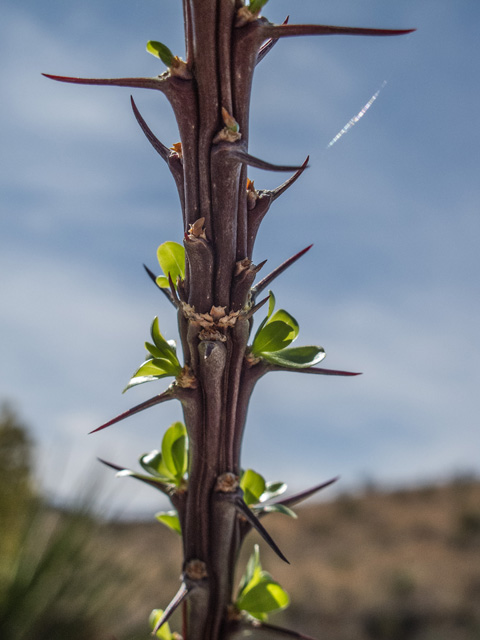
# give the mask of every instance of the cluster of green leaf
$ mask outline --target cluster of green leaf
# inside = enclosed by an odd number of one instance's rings
[[[128,476],[133,477],[138,479],[156,482],[162,485],[168,485],[183,490],[186,486],[185,476],[188,466],[188,442],[186,428],[184,424],[178,421],[169,426],[164,435],[162,441],[161,450],[154,450],[147,454],[142,455],[139,459],[140,465],[149,475],[138,473],[129,469],[123,469],[117,473],[117,477]]]
[[[259,327],[255,335],[251,349],[251,353],[255,356],[282,367],[291,367],[300,369],[317,365],[325,356],[324,348],[317,346],[288,347],[297,337],[299,332],[299,325],[295,318],[282,308],[274,313],[275,303],[275,297],[270,290],[268,314]]]
[[[245,612],[253,618],[263,621],[267,620],[270,613],[286,608],[289,604],[290,600],[287,592],[273,579],[269,573],[263,570],[260,561],[259,546],[255,545],[254,552],[248,561],[245,573],[242,578],[239,587],[235,605],[238,611]]]
[[[172,340],[166,340],[161,333],[159,327],[158,317],[154,318],[151,328],[151,336],[154,344],[145,341],[145,347],[151,356],[135,371],[124,391],[134,386],[165,377],[171,376],[176,377],[181,373],[182,369],[176,354],[176,343]]]
[[[128,469],[122,469],[117,473],[117,477],[132,477],[151,484],[157,482],[160,489],[173,488],[181,491],[186,489],[187,483],[185,477],[188,467],[188,439],[185,425],[181,422],[177,421],[167,429],[162,440],[161,450],[154,450],[147,454],[142,455],[139,459],[140,464],[148,475]],[[181,527],[176,509],[155,514],[156,519],[179,534],[181,534]]]
[[[185,249],[182,245],[173,241],[167,241],[159,246],[157,250],[157,258],[164,275],[158,276],[156,280],[157,285],[162,288],[170,288],[169,275],[176,288],[178,279],[183,280],[185,277]]]
[[[240,486],[243,491],[243,498],[246,504],[257,514],[277,512],[296,518],[296,514],[290,509],[284,505],[280,504],[261,504],[284,493],[287,487],[286,483],[280,482],[266,482],[263,477],[252,469],[248,469],[242,473],[240,481]]]

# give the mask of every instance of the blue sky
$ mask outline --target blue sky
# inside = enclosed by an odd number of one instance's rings
[[[258,68],[253,91],[250,152],[268,160],[299,164],[310,153],[310,169],[267,215],[258,238],[254,259],[272,267],[313,241],[316,246],[274,286],[278,305],[294,313],[300,324],[299,344],[322,344],[327,352],[325,366],[364,372],[360,378],[345,379],[275,373],[260,382],[251,403],[242,464],[297,488],[340,474],[344,490],[369,479],[388,484],[408,484],[479,470],[479,241],[480,237],[478,31],[480,8],[475,3],[419,0],[304,0],[300,3],[270,0],[264,14],[272,20],[343,25],[419,29],[414,35],[398,38],[325,37],[283,40]],[[176,53],[183,54],[181,3],[173,0],[66,3],[60,0],[5,2],[0,32],[2,99],[0,103],[1,150],[0,295],[0,397],[12,401],[32,428],[39,455],[38,480],[48,492],[64,498],[96,473],[96,455],[133,467],[139,455],[159,446],[165,426],[182,416],[178,405],[162,405],[91,437],[87,432],[116,414],[162,390],[162,382],[119,394],[141,358],[151,319],[159,314],[163,334],[176,337],[175,317],[141,270],[143,261],[155,268],[155,249],[163,240],[181,240],[182,232],[174,184],[165,165],[149,146],[131,115],[128,89],[60,85],[42,78],[41,72],[83,76],[157,75],[164,69],[144,49],[148,39],[163,40]],[[157,137],[169,145],[178,140],[174,119],[163,96],[137,89],[133,97]],[[155,507],[158,497],[129,480],[114,480],[108,472],[101,479],[116,506],[124,498],[130,512]],[[365,116],[329,150],[327,144],[382,86],[379,96]],[[252,171],[257,188],[275,187],[285,177]]]

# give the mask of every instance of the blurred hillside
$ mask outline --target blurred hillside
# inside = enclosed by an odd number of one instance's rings
[[[298,508],[298,521],[273,513],[264,522],[292,564],[283,564],[252,533],[245,546],[245,553],[239,564],[241,572],[255,542],[260,542],[263,566],[288,590],[293,600],[289,609],[271,618],[272,622],[298,629],[324,640],[480,640],[480,481],[465,477],[441,486],[431,486],[389,493],[371,489],[358,496],[344,494],[331,501]],[[52,508],[35,495],[30,475],[31,446],[25,431],[12,412],[4,408],[0,421],[0,474],[0,637],[4,640],[140,640],[150,637],[146,621],[152,608],[165,607],[177,589],[181,562],[179,536],[155,521],[147,522],[104,522],[93,516],[85,505],[64,512]]]
[[[291,608],[271,618],[274,622],[309,633],[323,640],[478,640],[480,636],[480,482],[461,478],[445,486],[431,486],[388,493],[373,491],[361,496],[344,495],[331,502],[299,508],[297,522],[278,514],[269,515],[269,529],[290,561],[290,566],[283,564],[252,533],[245,546],[249,554],[254,541],[261,543],[263,564],[292,596]],[[153,523],[111,523],[105,527],[99,540],[99,550],[104,546],[118,549],[117,561],[120,567],[135,562],[144,584],[131,592],[128,604],[132,620],[147,615],[151,608],[166,605],[177,589],[180,560],[180,540],[175,534]]]

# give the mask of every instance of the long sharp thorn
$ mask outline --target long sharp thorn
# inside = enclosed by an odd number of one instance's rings
[[[127,411],[122,413],[99,427],[88,433],[93,434],[121,421],[133,415],[158,404],[175,398],[174,394],[169,388],[164,392],[154,397],[135,406]]]
[[[302,373],[322,375],[341,376],[346,376],[348,377],[362,375],[362,372],[350,372],[338,370],[334,370],[322,368],[312,367],[304,368],[286,367],[274,365],[270,365],[269,368],[270,371],[286,371]]]
[[[287,506],[293,506],[302,502],[310,497],[316,493],[333,484],[338,481],[339,477],[338,476],[327,481],[308,489],[278,501],[273,502],[272,504],[281,504]]]
[[[252,296],[254,299],[262,291],[277,277],[293,264],[307,252],[312,248],[313,244],[311,244],[285,261],[275,269],[271,273],[266,276],[256,285],[252,289]]]
[[[136,119],[143,132],[153,147],[166,162],[170,154],[170,150],[160,141],[156,137],[151,130],[141,115],[136,105],[132,96],[130,96],[132,109],[134,113]]]
[[[281,195],[291,186],[293,185],[302,174],[307,167],[309,161],[309,157],[308,155],[302,166],[298,171],[281,185],[275,189],[271,193],[273,202]]]
[[[269,300],[270,296],[270,295],[263,299],[257,304],[250,309],[246,315],[247,320],[248,319],[250,318]]]
[[[278,165],[264,161],[249,154],[239,149],[233,149],[229,151],[229,155],[242,163],[259,169],[279,172],[286,171],[297,171],[303,168],[302,166],[284,165]]]
[[[151,635],[155,636],[157,632],[161,627],[162,625],[166,623],[171,616],[178,607],[189,594],[192,590],[192,587],[187,587],[185,583],[182,582],[180,588],[172,600],[164,611],[163,614],[155,626],[153,630]]]
[[[132,477],[141,481],[168,495],[169,495],[167,485],[163,485],[158,482],[154,480],[149,480],[148,478],[137,475],[132,475]],[[117,471],[129,470],[124,467],[109,462],[101,458],[97,457],[97,460],[103,464]]]
[[[290,564],[287,559],[281,551],[268,532],[263,526],[260,521],[249,508],[246,504],[243,499],[239,498],[235,500],[235,506],[240,513],[261,536],[265,541],[280,558],[287,563]]]
[[[165,288],[159,286],[157,282],[157,278],[153,272],[144,264],[143,265],[143,266],[146,272],[152,281],[155,285],[166,297],[169,301],[171,303],[175,306],[173,299],[172,299],[170,291]]]
[[[416,29],[408,29],[396,30],[368,28],[346,27],[323,25],[311,25],[307,24],[293,25],[280,25],[268,24],[263,27],[262,31],[266,37],[274,38],[278,38],[294,36],[321,35],[349,35],[372,36],[392,36],[405,35],[414,32]]]
[[[258,65],[266,56],[273,48],[278,41],[278,38],[270,38],[261,46],[258,52],[257,57],[256,64]],[[282,25],[288,24],[289,16],[287,16]]]
[[[173,282],[170,272],[168,274],[168,279],[170,287],[171,296],[175,306],[178,307],[180,303],[179,299],[178,298],[176,288]]]
[[[163,83],[166,81],[159,78],[117,78],[113,79],[101,78],[83,78],[63,76],[42,73],[42,75],[50,79],[61,82],[68,83],[88,85],[115,86],[126,87],[154,89],[164,91]]]

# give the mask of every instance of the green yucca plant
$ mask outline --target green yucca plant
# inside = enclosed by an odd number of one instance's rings
[[[164,435],[162,449],[141,457],[142,474],[106,462],[123,475],[131,475],[168,495],[175,510],[157,517],[182,535],[184,559],[180,589],[165,609],[152,613],[154,632],[161,638],[173,638],[166,621],[183,602],[183,640],[223,640],[245,629],[280,637],[308,638],[300,633],[273,626],[267,620],[270,613],[288,605],[288,594],[261,567],[257,549],[253,553],[239,587],[234,586],[234,571],[244,537],[254,527],[282,560],[287,560],[263,525],[262,517],[274,510],[292,515],[290,508],[330,483],[325,483],[290,498],[277,498],[285,488],[283,483],[267,483],[259,473],[241,468],[241,444],[249,400],[257,381],[268,372],[283,371],[319,375],[353,376],[357,374],[316,367],[325,355],[321,346],[290,346],[300,333],[298,323],[287,310],[275,310],[274,294],[259,298],[275,279],[311,247],[297,253],[254,285],[260,267],[251,261],[258,228],[273,202],[300,177],[309,160],[299,166],[278,166],[248,154],[250,92],[255,68],[280,38],[324,34],[383,36],[409,33],[404,31],[312,25],[273,24],[261,14],[267,0],[183,0],[186,50],[185,61],[157,40],[148,42],[146,49],[164,63],[168,70],[154,78],[87,79],[47,76],[65,82],[151,89],[162,92],[172,105],[182,140],[169,148],[156,138],[131,100],[134,114],[145,135],[169,167],[178,189],[185,233],[182,245],[168,240],[159,247],[158,258],[163,274],[146,271],[177,313],[182,357],[177,354],[175,345],[162,336],[157,318],[151,326],[151,340],[145,344],[148,356],[133,375],[126,388],[165,377],[175,378],[167,389],[98,428],[104,428],[159,403],[177,399],[182,405],[185,424],[173,424]],[[249,166],[271,171],[295,173],[275,190],[258,190],[246,175]],[[267,314],[252,337],[253,318],[267,302]]]

